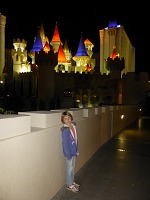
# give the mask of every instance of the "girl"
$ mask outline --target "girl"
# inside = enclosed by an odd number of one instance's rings
[[[75,161],[77,156],[79,155],[78,150],[78,143],[77,132],[75,123],[71,122],[73,121],[73,117],[70,112],[66,111],[62,113],[61,118],[61,122],[63,123],[63,127],[61,128],[62,136],[62,142],[63,152],[65,157],[66,163],[66,179],[67,189],[70,190],[75,193],[79,191],[79,189],[80,185],[74,182],[74,175]]]

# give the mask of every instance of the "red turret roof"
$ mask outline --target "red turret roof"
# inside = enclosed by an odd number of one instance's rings
[[[54,32],[53,37],[51,41],[52,42],[61,42],[58,29],[57,23],[56,23]]]
[[[116,51],[116,47],[114,47],[114,49],[111,55],[110,56],[110,57],[113,61],[116,57],[119,57],[119,53]]]
[[[89,39],[86,39],[84,42],[84,44],[88,44],[93,45]]]
[[[61,43],[60,44],[58,51],[58,62],[61,62],[66,63],[67,61],[67,60],[64,53]]]

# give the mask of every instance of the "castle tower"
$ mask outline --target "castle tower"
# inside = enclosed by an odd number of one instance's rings
[[[76,72],[80,72],[81,73],[85,71],[85,67],[86,67],[90,60],[90,57],[87,53],[84,42],[82,34],[81,35],[79,43],[77,52],[73,58],[73,59],[76,63]]]
[[[57,64],[57,59],[53,51],[48,51],[50,52],[46,53],[43,51],[38,52],[40,53],[35,52],[35,63],[36,63],[38,67],[37,68],[38,89],[38,109],[43,110],[43,109],[50,110],[50,104],[52,103],[54,95],[54,85],[55,87],[54,80],[54,68]]]
[[[68,62],[66,58],[65,53],[63,49],[62,44],[60,44],[58,51],[58,64],[55,68],[56,72],[60,72],[59,71],[63,72],[63,73],[67,71],[68,72],[72,71],[71,70],[71,62]]]
[[[0,12],[0,81],[3,80],[3,70],[5,66],[5,31],[6,17],[2,15],[1,14]]]
[[[122,58],[120,58],[119,54],[116,50],[116,48],[114,45],[113,50],[110,56],[111,57],[108,57],[105,61],[105,65],[108,72],[109,73],[110,73],[111,80],[112,79],[116,79],[120,80],[121,78],[121,72],[124,70],[125,66],[125,62],[124,57]]]
[[[89,71],[94,70],[95,64],[95,59],[92,58],[93,53],[93,49],[94,45],[89,39],[87,39],[84,41],[85,47],[87,52],[90,57],[90,60],[85,69],[85,71]]]
[[[105,61],[111,53],[112,51],[112,47],[115,46],[116,46],[116,48],[119,52],[121,58],[124,57],[125,61],[125,67],[122,72],[122,74],[125,73],[125,74],[128,72],[135,72],[135,49],[131,43],[127,34],[123,26],[117,25],[117,21],[113,21],[109,23],[108,27],[101,30],[99,30],[100,42],[100,70],[101,74],[105,74],[104,73],[108,74],[108,72],[105,65]]]
[[[38,52],[42,50],[43,48],[43,43],[40,32],[40,29],[38,29],[36,35],[33,46],[32,50],[29,52]]]
[[[43,48],[43,41],[41,37],[40,29],[38,29],[36,35],[34,42],[33,47],[29,53],[28,54],[29,56],[32,60],[32,64],[35,64],[35,52],[38,52],[42,50]]]
[[[94,46],[89,39],[86,39],[84,42],[86,50],[89,56],[92,57],[93,53],[92,49],[93,49]]]
[[[23,38],[22,42],[18,37],[16,41],[14,38],[13,42],[14,50],[13,48],[11,54],[12,52],[13,66],[13,72],[15,73],[30,72],[31,70],[31,66],[28,62],[27,59],[27,50],[25,49],[27,45],[27,43]]]

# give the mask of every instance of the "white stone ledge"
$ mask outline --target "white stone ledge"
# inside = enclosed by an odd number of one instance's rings
[[[93,117],[91,116],[95,115],[95,108],[83,108],[83,116],[86,117]]]
[[[1,116],[0,114],[0,140],[3,140],[9,138],[15,137],[20,135],[27,134],[31,132],[31,118],[30,116],[22,115],[12,115],[14,114],[6,115],[2,114]]]
[[[30,115],[31,117],[31,125],[32,127],[47,128],[55,126],[61,123],[60,118],[60,114],[59,112],[45,111],[31,111],[29,112],[20,112],[17,114],[21,114]]]

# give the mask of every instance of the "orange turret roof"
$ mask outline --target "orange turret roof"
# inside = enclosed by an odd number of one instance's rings
[[[62,46],[61,42],[58,50],[58,62],[61,62],[66,63],[67,61],[67,60],[64,53]]]
[[[93,45],[89,39],[86,39],[84,42],[84,44],[88,44]]]
[[[56,23],[54,31],[53,37],[51,41],[52,42],[61,42],[58,29],[57,22]]]

